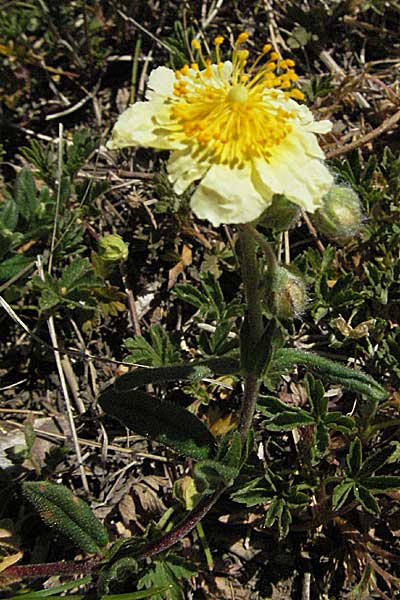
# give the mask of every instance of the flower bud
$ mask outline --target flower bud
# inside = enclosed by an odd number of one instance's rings
[[[272,276],[271,281],[270,309],[280,320],[289,320],[299,316],[304,310],[307,300],[305,283],[302,277],[298,274],[286,267],[278,266]]]
[[[129,250],[128,244],[126,244],[120,235],[116,234],[111,234],[105,236],[99,240],[98,247],[99,245],[99,256],[103,262],[111,263],[120,262],[126,260],[128,256]]]
[[[315,212],[313,219],[314,224],[318,230],[327,237],[334,240],[345,242],[357,234],[360,230],[363,216],[358,195],[351,188],[344,186],[334,185],[323,198],[323,206]]]

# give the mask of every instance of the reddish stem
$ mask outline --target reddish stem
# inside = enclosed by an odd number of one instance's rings
[[[198,522],[205,516],[215,503],[226,488],[221,486],[213,495],[203,498],[195,508],[174,528],[169,532],[157,540],[146,545],[140,552],[139,559],[147,558],[157,554],[170,548],[194,529]],[[27,565],[14,565],[4,570],[1,574],[2,577],[22,578],[27,577],[48,577],[54,575],[72,575],[92,572],[97,566],[101,558],[97,556],[81,561],[77,561],[46,563],[42,563]]]
[[[4,570],[1,574],[2,577],[22,578],[27,577],[48,577],[54,575],[71,575],[89,573],[95,569],[100,559],[98,556],[80,561],[74,561],[46,563],[41,563],[26,565],[17,565],[11,566]]]

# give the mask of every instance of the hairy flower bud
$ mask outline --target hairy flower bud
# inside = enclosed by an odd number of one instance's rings
[[[334,185],[323,198],[323,206],[314,213],[313,221],[318,230],[327,237],[334,240],[345,242],[357,234],[360,230],[363,216],[358,195],[349,187],[338,185]]]
[[[304,309],[307,301],[305,282],[301,276],[286,267],[278,266],[271,278],[271,291],[270,310],[280,319],[285,320],[289,320],[294,318],[300,316]]]
[[[98,247],[99,245],[99,255],[102,261],[109,263],[113,263],[122,261],[126,260],[128,256],[129,250],[128,244],[126,244],[120,235],[116,234],[111,234],[105,236],[99,240]]]

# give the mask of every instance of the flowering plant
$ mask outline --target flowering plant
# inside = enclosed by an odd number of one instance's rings
[[[248,38],[248,33],[241,33],[234,44],[231,60],[222,61],[221,47],[225,39],[220,35],[214,39],[216,63],[204,56],[199,40],[193,40],[192,47],[199,60],[176,71],[161,66],[152,71],[149,78],[146,102],[137,102],[121,114],[113,130],[108,147],[113,149],[139,145],[154,148],[171,150],[168,166],[169,177],[176,193],[181,194],[195,181],[200,181],[191,199],[192,209],[199,218],[207,219],[216,226],[222,223],[246,223],[257,219],[271,203],[274,194],[281,194],[311,213],[321,206],[321,199],[333,183],[332,175],[323,163],[324,155],[314,134],[327,132],[332,128],[329,121],[315,121],[310,110],[301,103],[304,94],[294,85],[298,77],[294,69],[294,60],[284,60],[266,43],[253,64],[248,63],[249,52],[242,47]]]

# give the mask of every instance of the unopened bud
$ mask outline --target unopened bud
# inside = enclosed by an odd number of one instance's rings
[[[120,235],[116,234],[111,234],[105,236],[99,240],[99,255],[102,261],[109,263],[121,262],[127,259],[129,252],[129,248]]]
[[[313,221],[318,230],[327,237],[334,240],[345,241],[356,235],[360,230],[362,224],[363,216],[358,195],[351,188],[344,186],[334,185],[323,198],[323,206],[317,210],[313,218]]]
[[[305,283],[302,277],[286,267],[278,266],[272,276],[271,287],[271,310],[279,319],[286,320],[292,319],[301,315],[304,310],[307,300]]]

